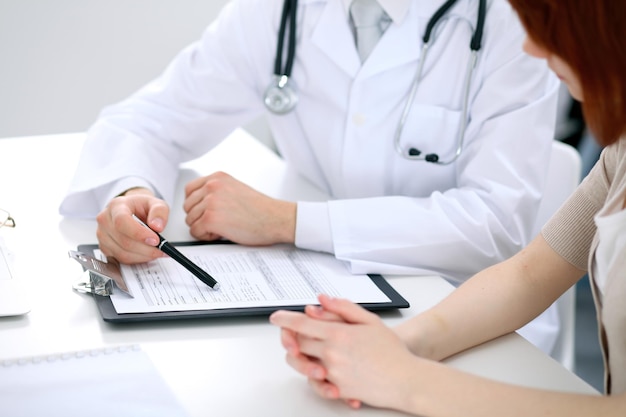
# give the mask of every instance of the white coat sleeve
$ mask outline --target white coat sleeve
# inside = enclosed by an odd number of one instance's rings
[[[512,256],[529,242],[545,181],[555,126],[558,89],[558,81],[543,62],[528,56],[522,52],[523,31],[512,18],[492,24],[488,32],[480,68],[475,76],[464,150],[456,163],[456,187],[439,190],[424,196],[386,196],[357,199],[339,199],[325,203],[325,210],[317,203],[299,202],[295,243],[300,247],[333,252],[337,258],[347,261],[353,273],[416,274],[439,274],[458,284],[486,267]],[[317,228],[299,226],[313,221]]]
[[[267,55],[268,63],[252,63],[249,38],[257,39],[257,45],[274,44],[271,14],[276,13],[273,7],[265,7],[259,2],[253,3],[229,2],[222,11],[217,19],[207,28],[201,39],[181,51],[159,77],[123,101],[104,109],[93,126],[89,129],[76,172],[60,208],[61,215],[92,218],[109,202],[105,199],[114,193],[114,184],[121,179],[140,178],[168,202],[172,202],[180,163],[201,155],[216,145],[232,131],[262,113],[262,104],[255,77],[269,79],[269,75],[257,69],[265,65],[271,71],[271,53],[261,50],[259,54]],[[241,20],[258,18],[256,27]]]

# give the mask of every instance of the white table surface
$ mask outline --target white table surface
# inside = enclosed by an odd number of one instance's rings
[[[356,413],[342,403],[323,400],[314,395],[303,378],[286,366],[277,328],[268,324],[267,318],[208,319],[114,325],[103,321],[90,295],[72,291],[72,284],[83,276],[81,267],[67,256],[67,251],[82,243],[96,243],[94,220],[65,219],[58,214],[58,207],[76,166],[84,134],[72,134],[0,139],[0,206],[12,214],[17,224],[16,229],[0,228],[4,241],[16,253],[16,266],[23,276],[31,298],[32,310],[26,316],[0,318],[0,359],[73,351],[115,345],[138,344],[147,352],[181,403],[192,416],[266,416],[342,416]],[[181,171],[181,183],[199,175],[222,169],[269,195],[294,200],[323,200],[326,196],[309,183],[288,170],[283,161],[270,150],[243,131],[239,129],[221,145],[205,157],[187,164]],[[593,388],[516,334],[510,334],[446,360],[451,366],[498,380],[529,386],[576,392],[597,393]],[[387,323],[394,324],[431,306],[454,289],[444,280],[435,276],[398,276],[386,278],[411,304],[410,309],[381,313]],[[172,218],[164,234],[172,241],[191,239],[184,225],[181,207],[176,202],[172,209]],[[398,414],[390,411],[366,408],[357,412],[362,416],[387,416]]]

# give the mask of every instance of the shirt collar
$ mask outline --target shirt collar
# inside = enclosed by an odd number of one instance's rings
[[[378,0],[378,2],[392,20],[393,22],[397,24],[401,23],[404,18],[408,13],[410,5],[411,0]],[[347,14],[349,15],[349,8],[352,0],[342,0]]]

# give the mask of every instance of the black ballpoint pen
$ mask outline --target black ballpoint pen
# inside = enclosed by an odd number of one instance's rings
[[[209,274],[186,257],[158,233],[153,230],[134,214],[131,216],[140,224],[157,234],[159,241],[158,245],[156,247],[168,255],[178,263],[185,268],[201,281],[216,291],[220,288],[220,284]]]

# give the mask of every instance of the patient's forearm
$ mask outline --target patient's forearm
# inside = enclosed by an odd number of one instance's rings
[[[626,395],[622,395],[611,397],[550,391],[511,385],[468,374],[438,363],[428,363],[419,365],[412,369],[407,369],[407,373],[420,376],[409,380],[409,384],[414,385],[409,389],[408,402],[401,401],[400,409],[414,414],[435,417],[525,417],[529,416],[540,417],[578,417],[601,416],[613,417],[622,416],[626,405]]]
[[[476,345],[499,336],[516,330],[540,314],[557,298],[579,279],[584,273],[568,263],[551,249],[542,237],[538,237],[524,250],[509,260],[484,270],[463,284],[439,304],[418,316],[398,326],[396,330],[414,354],[431,359],[439,360]]]

